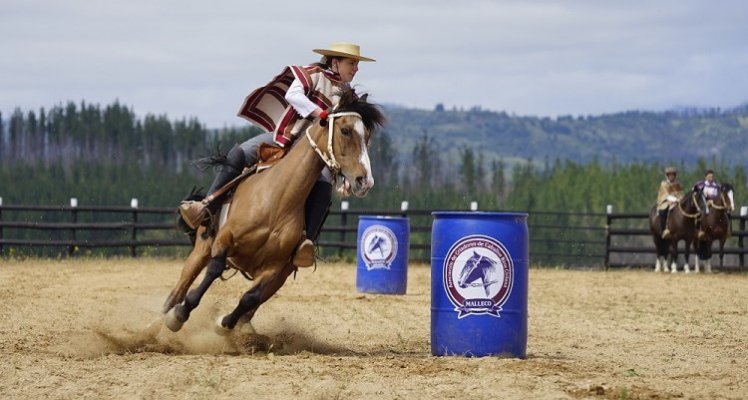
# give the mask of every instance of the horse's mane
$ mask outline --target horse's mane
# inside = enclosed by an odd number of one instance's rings
[[[361,116],[364,124],[367,130],[373,131],[384,125],[386,119],[379,106],[375,104],[367,102],[368,94],[365,94],[359,97],[354,88],[344,88],[341,92],[337,111],[357,112]]]

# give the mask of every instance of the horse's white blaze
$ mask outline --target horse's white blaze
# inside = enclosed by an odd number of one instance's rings
[[[362,120],[357,120],[354,125],[354,129],[358,134],[360,138],[361,142],[361,148],[362,150],[359,161],[364,167],[366,172],[366,176],[365,187],[369,188],[373,187],[374,183],[373,174],[372,174],[370,158],[369,159],[368,150],[365,140],[365,128]]]

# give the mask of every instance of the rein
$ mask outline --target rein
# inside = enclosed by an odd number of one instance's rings
[[[701,211],[699,206],[698,203],[695,198],[696,194],[694,192],[692,195],[692,200],[697,210],[697,212],[692,214],[687,213],[682,207],[682,205],[680,201],[676,204],[678,204],[678,208],[685,217],[695,219],[699,217]]]
[[[719,210],[724,210],[730,208],[726,205],[727,203],[727,201],[726,201],[724,192],[720,192],[720,199],[722,200],[722,204],[726,204],[724,205],[719,205],[715,204],[713,200],[708,200],[707,204],[711,205],[712,208]]]
[[[335,176],[339,173],[341,168],[340,165],[335,158],[333,150],[333,145],[334,123],[335,117],[354,116],[361,118],[361,115],[355,112],[335,112],[328,115],[328,148],[327,155],[323,153],[317,144],[311,136],[310,132],[311,126],[306,130],[306,136],[311,146]]]

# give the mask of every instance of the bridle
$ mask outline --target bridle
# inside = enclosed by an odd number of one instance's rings
[[[334,121],[336,117],[354,116],[362,119],[361,115],[355,112],[333,112],[327,116],[328,126],[328,139],[327,154],[323,153],[317,144],[311,136],[310,132],[311,126],[306,130],[306,136],[311,146],[320,157],[333,174],[333,176],[337,176],[341,169],[340,165],[335,158],[333,148]]]
[[[709,207],[709,205],[713,208],[718,210],[722,210],[729,209],[730,207],[725,197],[725,192],[720,191],[720,195],[719,195],[723,205],[719,205],[715,203],[713,199],[708,200],[706,203]]]

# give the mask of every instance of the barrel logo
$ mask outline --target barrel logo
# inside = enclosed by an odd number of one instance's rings
[[[459,319],[471,315],[488,315],[499,318],[502,307],[508,298],[512,290],[514,270],[512,258],[503,244],[491,237],[480,235],[470,235],[462,238],[450,247],[444,262],[443,269],[444,286],[450,300],[454,305]]]
[[[398,245],[397,239],[391,229],[381,225],[372,225],[365,230],[361,236],[359,247],[362,258],[368,270],[379,269],[389,269],[397,253]]]

